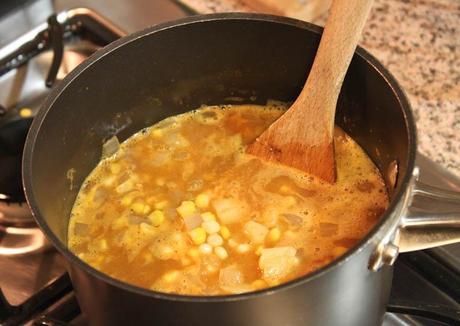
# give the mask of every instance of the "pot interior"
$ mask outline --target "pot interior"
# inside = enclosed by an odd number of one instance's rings
[[[293,20],[254,15],[227,15],[190,19],[178,25],[151,29],[113,44],[76,69],[52,94],[35,120],[26,145],[24,171],[26,192],[37,219],[47,232],[51,232],[65,244],[70,211],[82,182],[99,161],[103,142],[115,134],[122,141],[137,131],[166,117],[194,109],[204,104],[247,103],[265,104],[268,99],[292,101],[300,91],[313,61],[320,37],[320,29],[309,24]],[[411,164],[411,156],[414,150],[411,120],[407,102],[394,82],[371,56],[360,50],[359,55],[355,55],[345,81],[338,104],[336,122],[364,148],[383,174],[391,194],[397,193]],[[390,184],[387,173],[391,163],[396,160],[399,166],[399,176],[395,190]]]

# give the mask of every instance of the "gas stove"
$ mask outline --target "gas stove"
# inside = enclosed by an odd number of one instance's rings
[[[100,48],[125,34],[122,28],[129,32],[164,21],[182,17],[191,13],[174,2],[166,0],[148,1],[139,0],[127,3],[122,1],[101,1],[91,4],[96,6],[97,11],[82,7],[71,7],[85,5],[85,1],[37,1],[10,1],[0,4],[0,229],[0,325],[86,325],[86,319],[81,313],[65,268],[64,259],[48,243],[34,223],[25,201],[20,180],[20,169],[22,149],[27,131],[33,118],[50,89],[77,65]],[[460,324],[460,245],[451,245],[434,249],[402,254],[396,263],[391,297],[383,325],[447,325]],[[421,154],[417,156],[417,164],[420,168],[420,179],[425,183],[460,192],[460,180]],[[118,27],[104,16],[120,23]]]

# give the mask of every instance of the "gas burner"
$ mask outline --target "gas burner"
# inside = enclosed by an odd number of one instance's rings
[[[26,227],[0,226],[0,256],[12,256],[28,254],[34,252],[34,253],[44,251],[50,247],[50,245],[43,234],[38,227]]]
[[[25,202],[17,203],[9,203],[4,201],[0,201],[0,225],[26,226],[33,221],[31,212],[28,206]]]
[[[33,221],[31,213],[26,203],[22,187],[21,165],[23,149],[28,130],[36,113],[51,87],[62,79],[78,65],[98,49],[125,34],[100,15],[87,8],[74,8],[51,16],[42,24],[0,49],[0,89],[5,90],[0,96],[0,256],[15,256],[45,250],[48,246],[45,238]]]

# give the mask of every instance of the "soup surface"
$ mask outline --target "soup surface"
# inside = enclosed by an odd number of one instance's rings
[[[296,170],[264,161],[244,153],[245,146],[250,143],[284,112],[285,107],[273,105],[240,105],[234,106],[204,107],[192,112],[166,119],[137,133],[122,144],[116,153],[102,160],[82,185],[73,209],[69,225],[68,240],[70,249],[89,264],[113,277],[138,286],[158,291],[192,295],[217,295],[247,292],[275,285],[309,273],[323,266],[344,253],[366,235],[387,207],[388,199],[384,184],[377,169],[359,146],[341,130],[336,127],[335,140],[337,183],[332,185]]]

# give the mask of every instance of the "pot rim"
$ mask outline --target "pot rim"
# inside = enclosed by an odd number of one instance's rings
[[[414,120],[409,102],[404,92],[392,74],[374,57],[370,53],[358,46],[355,55],[359,56],[375,69],[391,88],[397,99],[402,110],[406,129],[408,133],[408,159],[406,169],[399,191],[395,195],[378,223],[352,248],[339,258],[311,273],[273,287],[246,293],[217,296],[191,296],[158,292],[126,283],[112,277],[95,269],[80,259],[70,251],[64,243],[59,240],[43,218],[34,194],[31,178],[35,143],[44,120],[56,100],[67,87],[75,79],[89,67],[110,53],[125,45],[152,34],[177,27],[213,21],[244,20],[249,20],[281,24],[305,29],[318,34],[322,33],[323,28],[313,24],[292,18],[264,14],[244,13],[220,13],[212,14],[191,16],[153,26],[118,39],[97,52],[73,70],[51,91],[32,123],[26,139],[22,164],[23,186],[25,195],[35,220],[47,237],[64,257],[79,268],[91,275],[118,288],[145,296],[157,299],[191,302],[216,302],[245,300],[292,288],[312,281],[334,269],[338,268],[372,242],[374,238],[381,230],[398,204],[402,199],[409,186],[415,164],[416,146],[416,132]]]

